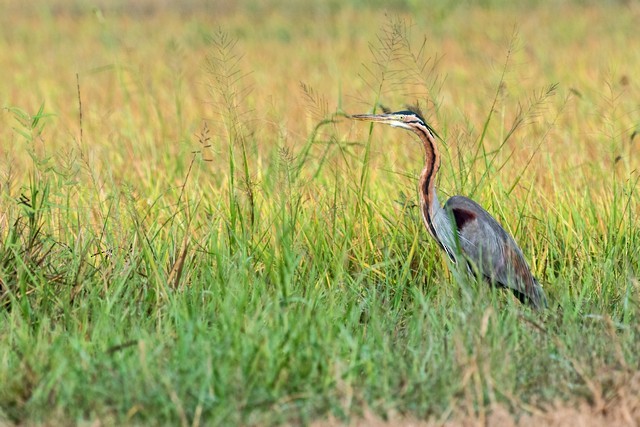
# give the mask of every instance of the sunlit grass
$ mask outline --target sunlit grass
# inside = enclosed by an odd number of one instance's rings
[[[397,17],[384,16],[383,10],[345,5],[205,7],[192,1],[193,10],[126,13],[86,6],[16,9],[0,18],[0,104],[0,364],[0,421],[22,423],[100,420],[105,423],[236,424],[307,423],[330,415],[343,420],[367,411],[438,419],[464,413],[483,416],[496,403],[516,414],[541,411],[558,402],[587,401],[597,409],[631,386],[625,379],[638,370],[640,232],[638,226],[638,86],[634,72],[640,65],[635,27],[639,13],[633,6],[469,7],[418,9],[402,6]],[[415,184],[423,162],[420,147],[407,132],[351,123],[344,114],[372,111],[378,102],[393,108],[418,101],[442,138],[443,164],[438,183],[441,199],[457,193],[471,196],[489,210],[516,238],[549,297],[550,309],[535,314],[507,293],[457,279],[421,225]]]

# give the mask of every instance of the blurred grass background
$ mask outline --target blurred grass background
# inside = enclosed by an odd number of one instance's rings
[[[636,391],[639,287],[638,151],[640,39],[635,36],[640,7],[627,2],[410,2],[194,2],[0,2],[0,234],[3,244],[0,254],[0,420],[18,423],[98,421],[105,423],[237,424],[306,423],[332,415],[342,421],[370,410],[382,417],[397,413],[442,420],[462,413],[484,418],[493,404],[503,405],[515,416],[543,411],[555,402],[586,400],[597,413]],[[342,115],[372,111],[377,101],[393,109],[420,101],[427,119],[446,141],[439,183],[441,199],[460,193],[478,200],[515,236],[553,304],[547,314],[535,315],[503,293],[458,283],[424,230],[417,209],[416,180],[423,156],[410,135],[351,123]]]

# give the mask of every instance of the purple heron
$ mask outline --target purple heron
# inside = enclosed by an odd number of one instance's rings
[[[425,165],[420,175],[419,182],[420,207],[425,226],[432,237],[456,264],[467,265],[470,272],[478,272],[491,283],[511,289],[521,302],[527,302],[537,309],[541,309],[547,306],[545,293],[532,273],[520,249],[514,240],[494,218],[476,202],[466,197],[457,195],[450,198],[444,206],[440,206],[435,187],[435,177],[440,166],[440,156],[437,148],[435,132],[425,121],[417,108],[412,108],[408,110],[382,114],[362,114],[350,116],[352,119],[380,123],[408,130],[416,134],[423,144],[425,153]]]

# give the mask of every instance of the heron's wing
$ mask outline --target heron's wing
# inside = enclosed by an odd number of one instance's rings
[[[520,249],[513,239],[493,217],[483,208],[471,199],[461,196],[454,196],[445,203],[445,211],[451,212],[458,231],[459,245],[460,252],[479,269],[489,280],[511,289],[527,299],[535,306],[539,308],[546,305],[546,298],[542,289],[531,273],[528,265]]]

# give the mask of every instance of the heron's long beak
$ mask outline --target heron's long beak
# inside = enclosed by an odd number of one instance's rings
[[[398,119],[395,114],[356,114],[349,117],[356,120],[365,121],[385,123],[388,123],[399,120]]]

